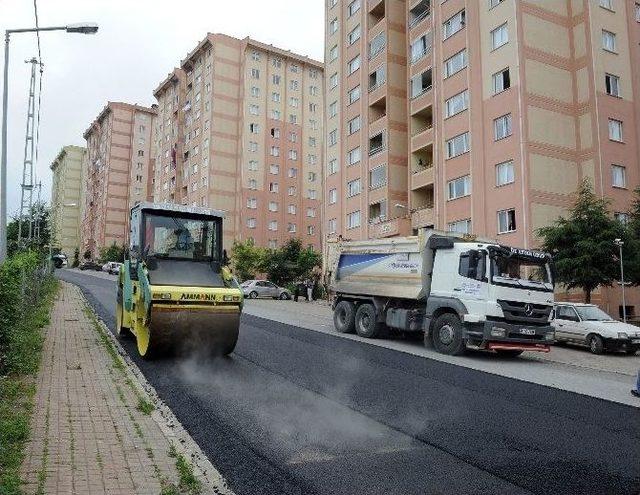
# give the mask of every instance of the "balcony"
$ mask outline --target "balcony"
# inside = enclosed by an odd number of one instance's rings
[[[385,0],[368,0],[368,24],[369,28],[373,27],[385,18]]]
[[[429,166],[413,171],[411,178],[411,190],[416,190],[426,186],[434,184],[434,166]]]
[[[435,224],[435,217],[433,205],[426,205],[412,211],[411,216],[411,225],[412,229],[416,229],[429,227],[433,227]]]
[[[382,118],[386,117],[387,113],[386,96],[384,96],[378,100],[374,103],[369,105],[369,121],[368,121],[370,125],[377,122]]]
[[[396,217],[388,220],[382,219],[377,223],[370,223],[368,227],[369,233],[369,238],[382,238],[408,234],[410,232],[411,222],[409,217]]]
[[[380,153],[385,150],[387,145],[386,140],[386,133],[383,131],[369,138],[369,156],[373,156]]]
[[[428,17],[430,13],[430,0],[421,0],[414,6],[410,9],[408,17],[408,25],[409,29],[416,27],[420,22]]]

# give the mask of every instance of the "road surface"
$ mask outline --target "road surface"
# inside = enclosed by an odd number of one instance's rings
[[[239,342],[234,354],[225,360],[171,359],[149,362],[137,358],[132,340],[122,342],[140,369],[237,494],[407,494],[524,493],[555,494],[640,493],[640,413],[628,406],[350,340],[249,315],[243,315]],[[114,281],[60,269],[59,278],[78,284],[97,313],[114,329]]]

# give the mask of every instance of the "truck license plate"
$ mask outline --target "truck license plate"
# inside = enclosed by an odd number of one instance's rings
[[[521,328],[520,331],[521,334],[528,335],[535,335],[536,333],[535,329],[533,329]]]

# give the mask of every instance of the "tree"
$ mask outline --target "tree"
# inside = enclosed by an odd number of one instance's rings
[[[79,248],[76,247],[74,253],[74,257],[72,267],[75,268],[79,266]]]
[[[122,263],[124,260],[124,254],[125,250],[124,246],[117,246],[115,242],[107,248],[100,248],[100,255],[99,260],[101,263],[114,262],[118,262]]]
[[[90,260],[92,256],[92,254],[91,250],[86,250],[83,255],[83,258],[86,260]]]
[[[253,240],[248,240],[244,242],[235,241],[231,250],[231,262],[235,275],[242,281],[251,279],[256,277],[260,270],[264,250],[255,246]]]
[[[625,279],[635,285],[640,285],[640,186],[633,191],[635,196],[629,211],[629,221],[627,225],[625,243],[623,255],[624,259]]]
[[[587,303],[591,302],[591,294],[598,286],[609,286],[619,278],[618,248],[613,241],[617,238],[625,238],[625,228],[621,223],[612,218],[608,210],[609,201],[596,196],[588,179],[585,179],[579,187],[575,204],[569,211],[569,218],[558,218],[553,225],[538,229],[537,233],[542,239],[542,248],[553,255],[556,281],[565,285],[567,289],[578,288],[582,289]]]
[[[314,268],[321,265],[321,254],[310,248],[302,248],[302,242],[298,239],[289,239],[285,245],[278,249],[269,250],[263,258],[262,271],[266,274],[268,279],[279,285],[286,285],[299,279],[310,277]]]
[[[24,218],[21,222],[17,215],[13,217],[7,226],[7,248],[9,256],[20,250],[33,250],[43,252],[46,250],[45,246],[48,246],[51,238],[50,215],[50,208],[44,203],[34,203],[31,208],[29,218]],[[34,219],[34,223],[32,226],[32,232],[35,232],[36,222],[39,224],[39,239],[33,237],[30,242],[24,239],[28,236],[30,219]],[[23,238],[22,245],[18,245],[18,240],[20,221],[22,224],[22,234]]]

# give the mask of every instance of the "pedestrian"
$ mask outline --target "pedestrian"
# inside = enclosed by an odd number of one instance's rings
[[[294,302],[298,302],[298,298],[305,293],[303,289],[304,286],[300,280],[297,280],[295,283]]]
[[[313,300],[313,290],[314,284],[312,279],[308,278],[305,283],[306,287],[307,295],[307,302],[309,302]]]
[[[637,384],[636,382],[636,388],[631,390],[631,394],[639,398],[640,398],[640,369],[638,372]]]

